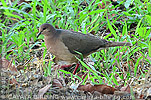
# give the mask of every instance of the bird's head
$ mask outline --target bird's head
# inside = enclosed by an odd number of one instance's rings
[[[56,30],[51,24],[45,23],[46,24],[42,24],[39,28],[39,33],[37,34],[37,38],[42,34],[48,36],[46,35],[50,35],[53,34],[51,35],[55,34]]]

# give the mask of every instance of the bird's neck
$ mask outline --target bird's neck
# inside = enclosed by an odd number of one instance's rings
[[[52,40],[54,39],[54,35],[47,35],[49,36],[44,36],[44,40],[46,41],[49,40],[47,41]]]
[[[56,30],[56,31],[44,36],[45,43],[46,42],[47,42],[51,40],[51,43],[55,43],[56,40],[59,39],[60,33],[61,35],[61,30]]]
[[[58,34],[56,33],[52,33],[54,34],[45,35],[44,38],[45,43],[46,42],[50,42],[51,40],[51,43],[55,42],[57,40],[58,36]]]

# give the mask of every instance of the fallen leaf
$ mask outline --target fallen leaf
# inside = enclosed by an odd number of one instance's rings
[[[13,72],[18,72],[18,71],[15,66],[16,65],[13,65],[8,68]]]
[[[43,97],[43,96],[51,86],[51,84],[49,84],[39,90],[38,95],[38,97],[41,97],[39,98]]]
[[[92,94],[92,92],[97,91],[104,94],[114,94],[114,92],[116,89],[110,86],[105,85],[101,84],[103,85],[94,85],[94,86],[90,84],[85,84],[87,85],[78,85],[80,86],[76,89],[78,90],[91,92]]]
[[[18,71],[14,65],[11,64],[13,63],[7,60],[8,59],[2,58],[4,59],[0,59],[0,68],[7,68],[5,69],[9,68],[10,70],[10,71],[14,72],[18,72]]]
[[[130,86],[128,85],[124,87],[123,87],[119,90],[124,91],[125,91],[129,93],[130,93]]]
[[[61,88],[63,88],[62,84],[61,83],[58,79],[53,79],[53,83],[52,81],[53,85],[53,86]]]
[[[10,63],[7,59],[3,58],[4,59],[0,59],[0,68],[9,68],[7,67],[11,66],[11,61]]]
[[[12,84],[20,86],[20,84],[15,80],[17,79],[13,78],[10,80],[10,84]]]

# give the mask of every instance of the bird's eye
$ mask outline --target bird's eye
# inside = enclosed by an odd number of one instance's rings
[[[42,29],[45,30],[47,28],[45,27]]]

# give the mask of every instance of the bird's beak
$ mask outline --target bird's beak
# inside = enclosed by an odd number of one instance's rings
[[[42,32],[39,32],[37,36],[37,39],[41,34]]]

